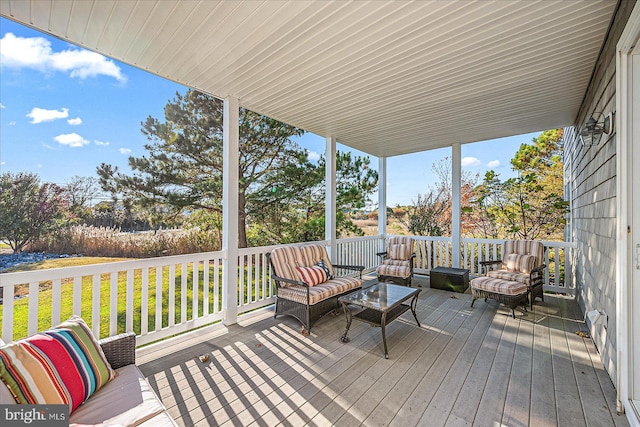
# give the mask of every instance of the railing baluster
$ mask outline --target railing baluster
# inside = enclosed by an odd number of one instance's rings
[[[209,277],[210,267],[210,260],[206,258],[203,262],[203,318],[209,315],[210,295],[209,291],[210,283]]]
[[[52,296],[51,325],[54,326],[59,324],[61,319],[61,279],[56,279],[52,281]]]
[[[73,278],[73,307],[72,311],[74,315],[81,316],[82,304],[82,277],[77,276]]]
[[[101,338],[100,331],[100,310],[101,306],[100,301],[100,296],[101,274],[93,274],[92,278],[92,332],[96,338]]]
[[[169,267],[169,287],[168,291],[169,293],[168,298],[169,302],[168,313],[168,327],[171,327],[175,325],[175,269],[175,265],[173,262]]]
[[[159,332],[162,328],[163,296],[163,286],[164,266],[160,265],[155,267],[156,281],[156,291],[155,295],[156,301],[155,324],[154,330]]]
[[[199,318],[199,299],[200,301],[199,292],[199,273],[200,263],[198,260],[194,260],[192,266],[192,314],[191,319],[195,319]]]
[[[134,270],[128,270],[126,277],[126,323],[125,327],[126,332],[134,332],[133,324],[133,320],[134,294]]]
[[[39,297],[39,282],[29,282],[28,309],[28,335],[32,335],[38,332],[38,312],[39,306],[38,307]]]
[[[214,308],[213,313],[217,313],[220,311],[219,307],[220,299],[219,301],[220,296],[219,283],[219,275],[220,271],[219,270],[220,266],[218,257],[214,261]]]
[[[140,325],[140,335],[146,335],[148,332],[148,311],[149,307],[148,303],[149,299],[148,293],[149,281],[149,268],[147,267],[142,269],[142,277],[140,301],[141,312]]]
[[[2,307],[3,311],[2,324],[2,340],[7,343],[11,342],[13,341],[14,307],[14,302],[15,286],[12,284],[3,284],[2,289],[3,299],[3,303]]]
[[[109,273],[110,277],[110,286],[109,290],[110,294],[110,307],[109,320],[110,324],[109,329],[109,334],[112,336],[118,334],[117,325],[118,327],[118,283],[119,273],[116,271]]]
[[[187,293],[188,265],[188,261],[184,260],[181,265],[181,293],[180,308],[181,306],[180,315],[180,323],[183,324],[187,321]]]

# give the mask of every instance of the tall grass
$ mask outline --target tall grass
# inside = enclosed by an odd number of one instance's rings
[[[142,258],[176,255],[221,250],[221,237],[218,231],[203,231],[197,228],[130,233],[121,232],[117,229],[79,225],[65,228],[30,245],[26,250],[65,254],[81,254],[86,256]]]

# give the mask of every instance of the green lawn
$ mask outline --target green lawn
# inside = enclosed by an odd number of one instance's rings
[[[85,258],[84,257],[49,260],[41,263],[19,266],[10,271],[24,271],[92,264],[103,262],[123,261],[119,258]],[[100,337],[109,336],[110,305],[111,301],[110,288],[110,275],[103,274],[100,281]],[[52,291],[50,283],[41,283],[41,290],[39,294],[38,331],[51,327],[51,311]],[[14,301],[14,340],[27,336],[28,310],[28,299],[24,298]],[[124,332],[126,327],[126,294],[127,282],[126,273],[118,273],[117,282],[117,316],[118,322],[117,333]],[[134,271],[133,314],[134,331],[138,334],[141,332],[142,282],[142,269]],[[82,294],[81,315],[89,325],[91,325],[93,292],[92,277],[82,277]],[[155,331],[156,283],[156,269],[150,267],[148,283],[148,331]],[[73,303],[73,281],[69,279],[62,282],[61,289],[61,321],[72,315]],[[169,325],[169,267],[164,267],[162,277],[162,328]],[[182,268],[178,265],[175,270],[175,289],[174,320],[176,324],[181,323],[182,307]],[[192,317],[193,279],[193,264],[188,264],[186,277],[187,320]],[[198,285],[198,313],[203,314],[203,296],[204,274],[201,264],[197,275]],[[209,313],[214,312],[214,279],[212,271],[209,277]],[[221,294],[221,272],[218,279],[219,286],[218,293]],[[221,310],[222,298],[218,297],[218,310]],[[249,288],[245,282],[245,299]],[[252,298],[256,298],[255,292],[250,292]]]

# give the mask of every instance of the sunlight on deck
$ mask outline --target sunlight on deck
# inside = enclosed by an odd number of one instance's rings
[[[300,325],[295,319],[284,317],[274,319],[271,311],[265,310],[233,326],[208,328],[138,350],[138,364],[179,425],[244,425],[267,426],[279,425],[454,426],[460,425],[503,426],[627,425],[626,418],[615,414],[615,390],[601,364],[591,339],[578,336],[575,332],[586,329],[576,303],[567,298],[547,295],[544,302],[536,302],[534,310],[511,319],[510,310],[494,301],[478,301],[472,309],[470,295],[431,290],[425,278],[415,281],[423,286],[417,312],[422,327],[417,327],[409,312],[387,326],[390,360],[384,358],[380,329],[361,322],[352,323],[349,344],[338,341],[346,325],[345,314],[327,315],[314,326],[310,336],[300,335]],[[210,355],[206,362],[199,360],[201,355]]]

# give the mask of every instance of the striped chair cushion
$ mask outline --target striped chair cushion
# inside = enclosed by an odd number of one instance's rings
[[[350,290],[360,288],[362,284],[362,279],[346,277],[338,277],[308,288],[304,288],[300,286],[293,286],[279,289],[278,294],[278,298],[282,298],[303,304],[307,304],[307,289],[309,292],[310,306],[336,295],[341,294]]]
[[[530,281],[530,275],[526,273],[521,273],[512,271],[502,270],[495,270],[493,271],[488,271],[487,274],[488,277],[510,281],[514,281],[524,283],[522,284],[528,285]]]
[[[319,266],[313,266],[311,267],[296,267],[297,272],[299,273],[302,280],[305,283],[309,286],[314,286],[324,282],[327,280],[327,275],[325,270]]]
[[[527,286],[523,283],[488,277],[478,277],[471,280],[471,287],[477,289],[504,295],[519,295],[527,292]]]
[[[408,277],[411,275],[411,271],[409,265],[399,265],[381,264],[376,270],[377,276],[390,276],[403,278],[403,279]]]
[[[534,268],[536,257],[532,255],[524,255],[514,253],[507,255],[506,264],[507,270],[510,271],[524,273],[529,274]]]
[[[275,273],[277,276],[298,281],[301,279],[295,267],[299,265],[302,266],[306,266],[300,248],[296,247],[285,246],[274,249],[271,253],[271,261],[274,267]]]
[[[405,267],[410,268],[410,261],[406,260],[400,260],[386,259],[381,262],[381,265],[401,266],[407,266]]]
[[[501,267],[506,270],[507,268],[506,262],[509,254],[533,255],[535,257],[534,268],[543,264],[544,260],[544,246],[540,241],[522,240],[507,240],[504,244],[502,255],[503,262]]]
[[[404,260],[409,260],[413,252],[414,244],[414,238],[407,236],[397,236],[389,238],[387,254],[390,258]],[[397,245],[402,245],[395,248],[393,248]]]
[[[69,406],[70,413],[104,385],[117,375],[108,363],[100,346],[84,321],[77,316],[73,316],[55,328],[9,344],[0,348],[0,378],[10,389],[19,404],[65,404]]]

